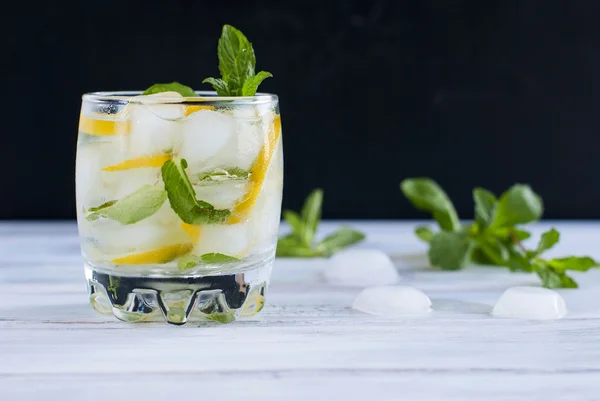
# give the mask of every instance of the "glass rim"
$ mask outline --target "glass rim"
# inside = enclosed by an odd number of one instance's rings
[[[150,97],[138,98],[144,91],[96,91],[82,94],[82,100],[104,103],[122,104],[135,103],[168,104],[174,104],[183,103],[187,104],[202,103],[214,103],[223,102],[241,104],[261,104],[278,101],[278,96],[270,93],[258,93],[253,96],[218,96],[216,91],[193,91],[199,96],[191,97],[182,97],[178,96],[166,97]]]

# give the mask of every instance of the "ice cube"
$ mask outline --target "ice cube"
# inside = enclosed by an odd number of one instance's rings
[[[77,150],[76,165],[76,195],[78,208],[83,208],[93,206],[97,203],[101,204],[105,195],[101,193],[103,186],[99,173],[102,163],[101,158],[101,154],[96,145],[80,145]]]
[[[153,185],[157,184],[162,185],[162,182],[160,178],[160,168],[149,168],[134,168],[125,170],[111,171],[101,171],[97,173],[102,177],[102,181],[109,192],[111,200],[119,200],[135,191],[144,185]]]
[[[178,92],[165,92],[157,94],[137,97],[136,100],[141,103],[129,103],[126,113],[131,121],[129,137],[130,158],[143,155],[155,155],[171,151],[178,145],[181,125],[179,121],[185,114],[185,106],[174,102],[183,97]],[[174,104],[157,103],[170,101]]]
[[[240,201],[242,201],[247,194],[248,190],[248,180],[229,180],[231,181],[212,182],[208,182],[203,185],[194,185],[194,189],[196,193],[196,198],[211,204],[218,209],[231,209]]]
[[[233,110],[230,114],[236,124],[235,133],[232,139],[225,144],[217,159],[211,161],[212,165],[216,167],[238,167],[244,170],[249,170],[257,158],[266,140],[266,137],[273,118],[273,116],[256,114],[256,108],[252,107],[248,108],[238,108]]]
[[[554,291],[549,289],[534,287],[511,287],[505,291],[497,302],[492,311],[492,315],[496,317],[511,318],[517,318],[537,320],[559,319],[565,316],[567,312],[566,304],[561,295]]]
[[[270,173],[268,173],[265,184],[263,186],[262,190],[257,199],[253,210],[248,221],[249,224],[253,226],[256,234],[256,245],[262,247],[267,247],[272,240],[277,236],[281,213],[282,183],[271,180]]]
[[[271,118],[272,119],[275,113],[275,108],[273,103],[269,102],[264,102],[259,104],[241,105],[236,105],[234,109],[230,113],[236,117],[236,118],[257,121],[267,118]]]
[[[365,286],[396,284],[400,278],[394,265],[390,258],[384,252],[374,249],[347,249],[339,252],[330,258],[330,262],[324,272],[325,278],[330,284],[344,286]]]
[[[154,219],[160,224],[167,226],[180,226],[182,222],[179,216],[175,213],[170,204],[168,198],[163,205],[152,217]]]
[[[112,193],[105,183],[102,178],[101,171],[102,167],[109,163],[111,158],[119,152],[108,142],[91,142],[78,145],[76,161],[76,196],[79,209],[94,207],[113,199]]]
[[[282,137],[280,136],[278,143],[272,158],[271,163],[270,169],[275,170],[273,171],[274,179],[279,181],[283,183],[283,166],[284,168],[283,159],[283,150]]]
[[[219,158],[226,155],[221,154],[227,143],[234,140],[236,129],[236,123],[235,119],[219,112],[208,110],[199,110],[191,115],[182,122],[181,131],[181,141],[180,145],[177,149],[178,155],[183,158],[188,162],[189,170],[193,172],[203,168],[220,164],[210,158]],[[217,167],[236,167],[230,166],[218,165]]]
[[[165,213],[169,213],[169,207],[167,202],[156,214],[135,224],[125,225],[113,220],[105,219],[94,221],[91,232],[95,246],[104,256],[108,260],[131,253],[147,251],[172,244],[189,242],[189,238],[177,221],[165,220]]]
[[[241,120],[237,120],[237,134],[235,144],[235,148],[230,155],[236,157],[230,163],[243,169],[250,169],[257,157],[265,141],[266,134],[262,122],[254,122]]]
[[[421,291],[413,287],[407,286],[378,286],[374,287],[366,288],[359,293],[352,306],[355,310],[375,315],[388,316],[408,314],[423,314],[431,312],[431,302],[427,295]]]
[[[236,257],[240,257],[246,255],[255,243],[254,232],[254,227],[246,223],[231,225],[206,225],[200,226],[200,231],[199,240],[193,251],[194,254],[199,255],[210,253],[220,253]]]

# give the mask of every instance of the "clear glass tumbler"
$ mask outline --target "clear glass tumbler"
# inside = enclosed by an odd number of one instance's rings
[[[84,95],[80,117],[76,169],[76,189],[78,226],[91,304],[96,311],[128,322],[165,320],[173,324],[183,324],[188,321],[209,320],[226,323],[259,312],[262,308],[274,258],[280,217],[283,180],[283,161],[281,127],[277,95],[259,94],[252,97],[219,97],[213,92],[197,92],[198,97],[183,97],[174,91],[145,96],[137,92],[98,92]]]

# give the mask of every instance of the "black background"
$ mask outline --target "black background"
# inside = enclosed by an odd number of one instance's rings
[[[87,91],[144,89],[155,82],[179,81],[198,89],[208,89],[201,79],[217,74],[216,44],[222,24],[229,23],[242,30],[253,43],[257,56],[257,68],[271,71],[275,77],[265,81],[260,90],[279,94],[284,133],[285,171],[284,208],[299,208],[305,195],[314,187],[325,188],[325,218],[422,218],[401,196],[398,185],[405,176],[431,176],[446,188],[463,218],[472,216],[471,188],[482,185],[497,193],[516,182],[530,183],[545,199],[547,218],[600,218],[597,151],[600,141],[600,2],[593,0],[498,1],[466,0],[375,1],[258,1],[231,2],[174,0],[161,2],[139,1],[21,2],[3,12],[5,69],[3,76],[0,218],[74,218],[74,162],[80,95]]]

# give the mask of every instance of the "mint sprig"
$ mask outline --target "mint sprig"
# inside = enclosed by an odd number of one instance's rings
[[[221,74],[221,78],[208,77],[202,82],[211,84],[219,96],[254,96],[258,87],[265,78],[272,77],[271,73],[264,71],[255,74],[256,57],[252,45],[242,32],[230,25],[224,25],[222,29],[222,34],[218,43],[218,49],[219,69]]]
[[[161,83],[155,84],[150,87],[143,92],[142,95],[148,95],[171,91],[176,92],[180,94],[185,97],[193,97],[197,96],[193,89],[185,85],[175,82],[171,83]]]
[[[541,198],[527,185],[518,184],[511,187],[498,198],[492,193],[482,188],[475,188],[473,192],[475,207],[475,218],[473,224],[460,224],[455,208],[447,195],[435,181],[427,178],[405,179],[401,184],[401,190],[413,205],[419,209],[430,212],[439,225],[440,231],[436,233],[428,227],[420,226],[415,229],[416,236],[430,244],[428,254],[431,264],[445,270],[458,270],[470,263],[475,263],[508,267],[511,271],[534,272],[540,277],[543,286],[549,288],[576,288],[577,284],[566,272],[571,271],[586,271],[599,265],[597,261],[587,256],[582,257],[574,256],[552,259],[545,259],[540,256],[559,242],[560,236],[559,232],[553,228],[542,234],[536,248],[532,250],[525,248],[522,241],[530,237],[530,233],[520,228],[521,225],[538,221],[543,213],[543,204]]]
[[[459,229],[460,225],[456,211],[452,203],[444,191],[434,182],[430,180],[422,178],[415,178],[417,179],[406,180],[401,183],[401,188],[405,195],[413,204],[417,208],[424,211],[430,212],[443,230],[454,231]]]
[[[293,211],[287,210],[283,212],[283,217],[292,229],[292,233],[279,238],[278,242],[276,255],[279,257],[325,257],[330,256],[338,251],[363,240],[365,235],[357,231],[347,227],[342,227],[333,233],[324,238],[321,242],[314,244],[315,235],[317,231],[321,216],[323,197],[323,191],[320,189],[315,189],[307,198],[300,214]]]
[[[165,162],[161,169],[162,177],[171,207],[176,212],[183,222],[194,225],[209,224],[218,224],[224,222],[231,212],[225,209],[221,210],[216,209],[209,203],[196,199],[196,195],[192,185],[185,171],[187,167],[187,163],[185,159],[175,159]]]
[[[124,225],[134,224],[151,216],[158,211],[167,199],[167,193],[162,189],[149,185],[144,185],[137,190],[126,196],[120,200],[115,200],[107,202],[97,207],[90,208],[86,211],[85,216],[88,221],[93,221],[102,217],[111,219],[119,222]]]

